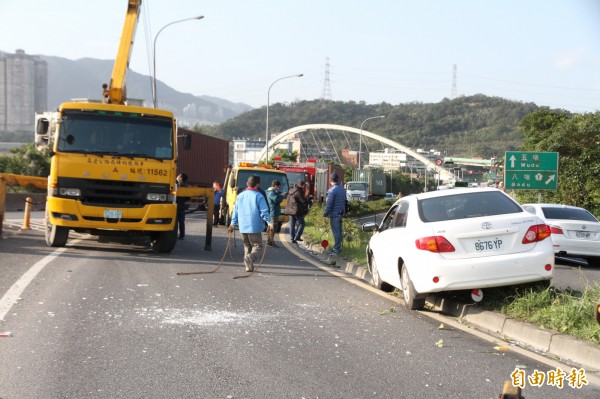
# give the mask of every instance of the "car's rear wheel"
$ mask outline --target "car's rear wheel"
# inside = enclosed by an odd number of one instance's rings
[[[411,280],[407,269],[406,265],[402,265],[401,278],[401,282],[404,300],[407,307],[412,310],[418,310],[423,308],[425,304],[425,298],[417,298],[417,293]]]
[[[378,289],[388,292],[391,292],[394,288],[381,280],[378,269],[377,263],[375,259],[374,255],[370,255],[368,264],[369,270],[371,274],[371,281],[372,285]]]

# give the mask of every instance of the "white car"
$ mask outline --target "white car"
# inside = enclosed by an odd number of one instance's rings
[[[403,197],[395,202],[379,225],[372,223],[363,224],[362,231],[375,231],[366,249],[373,285],[381,289],[398,288],[402,290],[406,306],[413,310],[423,308],[428,294],[442,291],[475,290],[492,287],[531,283],[541,281],[549,285],[554,269],[554,255],[550,238],[550,228],[538,217],[526,211],[516,202],[502,191],[494,188],[485,188],[478,190],[465,188],[430,192]]]
[[[600,223],[597,218],[584,208],[572,206],[556,204],[523,204],[524,209],[538,216],[546,222],[551,228],[551,237],[554,247],[554,251],[557,256],[569,256],[586,258],[589,266],[600,267]]]

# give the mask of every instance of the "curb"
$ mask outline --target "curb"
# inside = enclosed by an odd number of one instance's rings
[[[472,304],[460,303],[446,298],[428,297],[427,302],[433,306],[433,310],[451,315],[465,322],[472,327],[480,329],[525,348],[534,350],[543,354],[552,356],[562,361],[579,365],[585,368],[588,373],[598,373],[600,369],[600,346],[582,340],[569,335],[561,334],[555,331],[538,327],[528,323],[509,318],[499,313],[485,310]],[[369,271],[360,264],[342,259],[338,260],[339,270],[351,274],[371,285],[371,276]],[[306,243],[304,246],[314,253],[323,254],[324,250],[321,246],[313,243]]]

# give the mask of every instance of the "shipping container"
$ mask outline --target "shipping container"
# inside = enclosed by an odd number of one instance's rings
[[[187,185],[202,187],[211,187],[213,182],[224,182],[225,176],[229,163],[229,141],[224,139],[209,136],[188,130],[180,128],[178,130],[178,152],[177,173],[186,173],[188,177]]]
[[[321,203],[326,199],[327,192],[331,185],[331,182],[330,178],[331,174],[335,172],[338,175],[340,184],[344,185],[344,178],[345,172],[343,168],[339,166],[331,165],[326,165],[328,166],[318,168],[316,169],[314,187],[314,196],[315,200]]]

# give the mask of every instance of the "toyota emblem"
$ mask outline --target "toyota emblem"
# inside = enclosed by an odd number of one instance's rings
[[[481,225],[482,228],[487,230],[492,228],[492,224],[489,222],[483,222]]]

